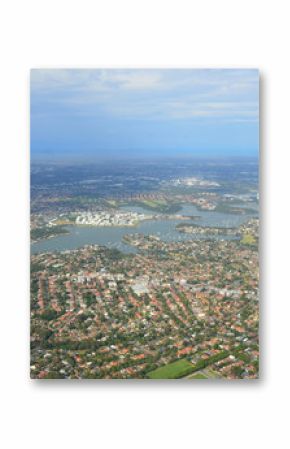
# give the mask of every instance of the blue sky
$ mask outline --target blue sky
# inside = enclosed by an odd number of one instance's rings
[[[31,157],[120,157],[207,156],[258,156],[259,116],[259,72],[253,69],[159,69],[120,69],[32,69],[31,74]]]

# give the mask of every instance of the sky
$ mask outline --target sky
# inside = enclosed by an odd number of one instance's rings
[[[90,156],[98,158],[115,157],[124,158],[214,156],[258,156],[259,134],[259,71],[254,69],[74,69],[32,69],[31,74],[31,158],[75,157],[80,158]]]

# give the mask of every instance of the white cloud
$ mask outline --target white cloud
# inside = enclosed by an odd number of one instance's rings
[[[175,120],[205,118],[226,119],[233,118],[245,121],[254,121],[258,120],[258,105],[254,102],[203,102],[197,102],[189,98],[176,101],[169,101],[165,98],[155,102],[154,99],[148,99],[144,104],[144,101],[117,103],[106,104],[105,109],[108,114],[112,116],[132,119],[135,118],[144,118],[148,120],[164,120],[168,119]]]
[[[88,91],[107,91],[119,89],[132,90],[154,89],[162,87],[161,81],[162,77],[161,71],[151,70],[136,70],[102,69],[98,70],[92,69],[35,69],[31,71],[31,77],[32,87],[37,90],[42,90],[58,88],[71,88],[77,91],[81,90]]]
[[[32,91],[35,98],[45,96],[45,102],[69,108],[71,113],[92,115],[102,113],[108,116],[127,118],[166,119],[188,119],[205,118],[247,120],[258,120],[258,72],[246,70],[152,70],[140,69],[132,70],[108,69],[56,70],[33,70],[31,74]]]
[[[104,85],[109,85],[116,88],[128,90],[139,90],[161,88],[161,83],[162,77],[161,73],[157,71],[145,70],[131,70],[127,71],[115,70],[105,70],[101,72],[100,79]]]

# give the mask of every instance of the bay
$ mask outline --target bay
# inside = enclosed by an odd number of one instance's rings
[[[72,226],[65,226],[69,233],[31,244],[31,253],[34,254],[42,252],[60,251],[77,249],[86,245],[100,245],[118,249],[123,252],[128,253],[135,253],[137,249],[124,243],[122,239],[125,234],[141,233],[147,235],[152,234],[156,235],[166,242],[191,240],[196,239],[206,239],[210,237],[204,235],[182,234],[176,230],[176,225],[183,220],[178,219],[163,219],[159,220],[150,220],[142,221],[137,227],[110,227]],[[238,215],[209,211],[199,210],[193,205],[185,204],[177,215],[198,216],[201,218],[192,221],[200,226],[215,227],[237,227],[244,222],[248,220],[250,216],[247,214]],[[133,207],[127,206],[120,208],[123,210],[142,213],[150,215],[155,213],[139,207]],[[214,238],[232,239],[231,236],[214,236]]]

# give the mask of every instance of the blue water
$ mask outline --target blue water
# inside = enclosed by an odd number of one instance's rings
[[[164,241],[179,241],[208,238],[208,236],[201,236],[189,234],[183,234],[176,231],[175,227],[182,220],[150,220],[141,222],[137,227],[108,227],[66,226],[70,233],[34,243],[31,246],[31,254],[49,251],[59,251],[76,249],[88,244],[96,244],[118,249],[126,253],[135,253],[137,249],[122,242],[122,237],[126,234],[141,233],[146,235],[153,234],[158,236]],[[184,205],[178,215],[198,216],[201,218],[195,221],[198,225],[213,227],[217,226],[224,227],[236,227],[248,220],[249,215],[237,215],[214,212],[215,211],[201,211],[192,205]],[[153,212],[146,210],[141,207],[134,207],[126,206],[121,209],[128,210],[151,215]],[[232,237],[226,236],[214,236],[218,238],[230,239]]]

